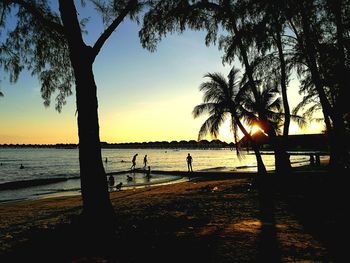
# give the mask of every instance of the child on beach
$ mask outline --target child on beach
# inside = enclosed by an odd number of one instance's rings
[[[145,155],[143,161],[144,165],[143,169],[145,169],[147,165],[147,161],[148,163],[147,159],[147,155]]]
[[[131,169],[135,169],[136,165],[136,158],[138,155],[139,154],[135,154],[132,159],[132,165],[130,169],[133,170]]]
[[[108,184],[111,190],[113,189],[115,182],[114,177],[111,175],[110,175],[108,180]]]
[[[116,185],[116,190],[119,190],[120,191],[123,183],[121,181],[120,183]]]

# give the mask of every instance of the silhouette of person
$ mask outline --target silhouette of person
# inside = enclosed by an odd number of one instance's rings
[[[127,175],[127,181],[129,182],[133,180],[133,178],[131,176]]]
[[[320,166],[320,155],[318,154],[316,154],[315,162],[316,166]]]
[[[149,178],[151,177],[151,170],[150,166],[148,166],[148,170],[146,172],[146,177]]]
[[[310,157],[310,165],[313,166],[314,166],[315,162],[314,156],[311,154]]]
[[[20,169],[24,169],[24,167],[21,163],[20,168]]]
[[[192,165],[192,160],[193,160],[191,155],[190,154],[189,152],[188,155],[186,159],[187,161],[188,168],[188,172],[191,172],[189,171],[193,172]]]
[[[108,158],[106,156],[105,160],[106,164],[108,162]]]
[[[145,155],[143,160],[144,166],[144,170],[146,168],[148,160],[147,159],[147,155]]]
[[[112,188],[113,188],[113,187],[115,183],[114,177],[111,175],[110,174],[108,181],[109,187]]]
[[[116,190],[119,190],[120,191],[123,184],[121,181],[120,183],[116,185]]]
[[[148,170],[146,170],[145,175],[146,181],[147,183],[150,182],[151,174],[151,170],[150,166],[148,166]]]
[[[133,170],[131,169],[135,169],[136,165],[136,158],[138,155],[139,154],[135,154],[132,159],[132,165],[130,169]]]

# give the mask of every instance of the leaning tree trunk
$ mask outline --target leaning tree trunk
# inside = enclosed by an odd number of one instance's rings
[[[286,148],[281,147],[273,137],[274,144],[273,142],[273,144],[275,156],[275,163],[276,171],[281,172],[289,172],[290,166],[289,157],[285,149]],[[248,78],[248,80],[251,86],[251,90],[253,94],[256,101],[258,101],[258,90],[255,83],[253,75],[253,70],[249,61],[249,60],[246,48],[243,44],[242,40],[238,37],[238,44],[242,58],[246,71]],[[233,30],[236,36],[240,36],[239,31],[235,22],[235,21],[231,23]],[[260,112],[258,113],[259,117],[259,118],[263,119],[266,117]]]
[[[244,135],[249,141],[251,144],[255,154],[257,163],[257,168],[258,174],[263,175],[261,176],[266,176],[267,174],[266,168],[262,159],[261,154],[259,150],[258,146],[252,137],[247,131],[237,116],[233,113],[231,113],[231,114],[235,120],[235,121],[240,129]]]
[[[99,135],[98,112],[98,106],[96,92],[96,86],[93,74],[92,66],[93,62],[92,55],[92,49],[84,44],[73,0],[60,0],[60,11],[65,33],[69,48],[71,63],[74,71],[76,88],[76,100],[78,115],[79,155],[80,172],[83,206],[82,218],[88,223],[93,223],[94,230],[112,226],[114,217],[114,211],[109,198],[107,182],[102,160]]]

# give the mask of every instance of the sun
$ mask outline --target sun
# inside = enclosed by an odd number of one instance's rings
[[[250,130],[250,134],[254,134],[259,131],[263,131],[262,132],[264,131],[257,125],[255,124],[251,126]]]

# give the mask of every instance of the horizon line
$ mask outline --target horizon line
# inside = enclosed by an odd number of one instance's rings
[[[130,142],[114,142],[100,141],[101,144],[135,144],[152,143],[156,143],[165,142],[169,143],[174,142],[180,143],[181,142],[190,142],[194,141],[198,143],[198,142],[203,141],[213,142],[214,141],[219,141],[223,143],[230,144],[235,142],[230,142],[219,140],[221,139],[217,139],[207,140],[209,139],[197,140],[191,139],[189,140],[183,140],[175,141],[177,140],[167,141],[150,141]],[[33,145],[44,146],[69,145],[78,145],[79,143],[68,142],[68,143],[59,142],[57,143],[1,143],[0,146],[13,145]],[[327,135],[324,133],[305,133],[303,134],[290,134],[287,136],[294,136],[313,135]],[[244,138],[243,136],[241,139]],[[283,135],[278,135],[281,136]]]

